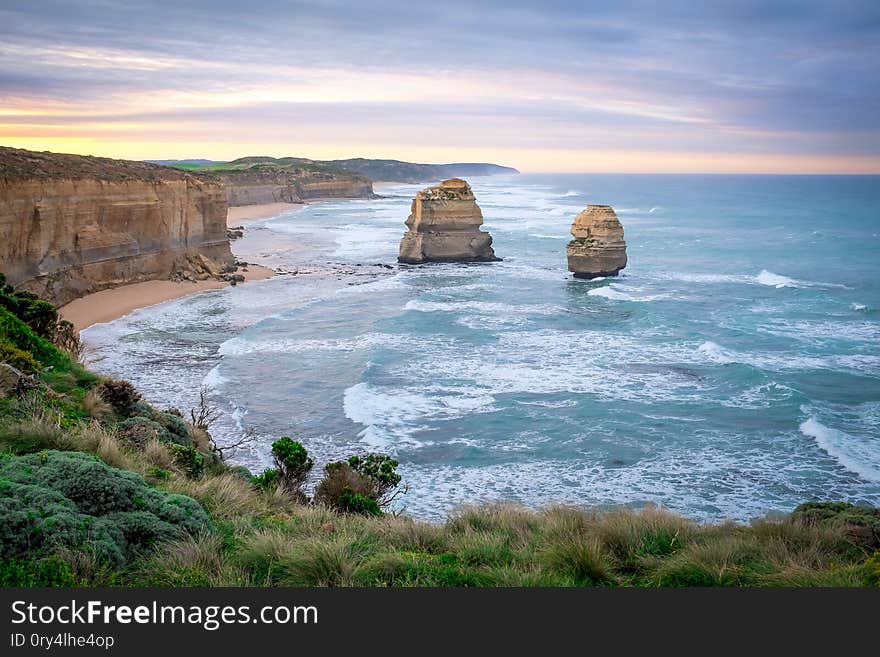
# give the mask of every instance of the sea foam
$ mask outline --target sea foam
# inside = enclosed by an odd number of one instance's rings
[[[815,417],[811,416],[800,424],[799,428],[801,433],[813,439],[819,447],[846,469],[869,481],[880,482],[880,469],[877,465],[880,461],[880,442],[851,435],[839,430],[822,425]]]

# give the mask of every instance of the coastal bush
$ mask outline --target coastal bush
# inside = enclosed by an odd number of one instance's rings
[[[40,337],[25,323],[4,307],[0,307],[0,338],[21,350],[29,353],[44,367],[52,367],[64,371],[70,370],[72,366],[71,359],[50,342]]]
[[[136,474],[112,468],[92,456],[77,452],[60,452],[51,450],[22,456],[6,456],[0,459],[0,555],[4,558],[32,558],[61,548],[90,549],[114,563],[119,563],[158,540],[170,540],[186,532],[193,534],[211,529],[210,520],[200,505],[190,498],[159,491],[149,486]]]
[[[139,416],[135,416],[127,419],[121,422],[117,425],[117,434],[121,440],[125,441],[137,449],[143,451],[150,440],[157,440],[163,442],[168,442],[166,434],[168,433],[161,425],[154,421],[145,417]]]
[[[301,443],[293,440],[289,437],[284,436],[272,443],[272,452],[275,468],[278,472],[279,483],[284,490],[295,499],[303,502],[308,499],[303,490],[304,485],[313,466],[313,461],[308,455],[306,450]]]
[[[365,498],[372,499],[375,503],[375,485],[372,480],[362,475],[343,461],[327,463],[324,469],[324,476],[315,489],[315,502],[337,510],[354,511],[350,509],[343,509],[344,504],[354,499]]]
[[[103,400],[110,404],[117,413],[126,418],[136,415],[137,409],[137,405],[141,400],[141,395],[131,383],[127,381],[116,379],[106,379],[100,385],[97,390]]]
[[[278,470],[273,468],[267,468],[261,473],[252,477],[251,481],[254,487],[265,492],[268,492],[277,487],[280,481],[280,474]]]
[[[347,488],[342,491],[336,501],[336,505],[339,510],[343,512],[365,515],[381,516],[382,512],[377,502],[373,499],[362,494],[356,493]]]
[[[841,502],[808,502],[800,505],[792,512],[791,519],[794,523],[834,528],[841,531],[853,542],[868,548],[880,548],[880,509],[866,506],[862,506]]]
[[[154,418],[165,430],[169,442],[186,447],[194,444],[188,424],[179,413],[165,412],[154,413]]]
[[[867,559],[864,565],[867,583],[872,586],[880,587],[880,552],[875,552],[872,556]]]
[[[205,458],[192,446],[183,446],[171,443],[168,446],[175,462],[189,478],[196,479],[200,478],[204,474],[205,464]]]
[[[0,362],[6,363],[25,373],[35,373],[40,371],[41,367],[39,363],[30,352],[20,349],[7,340],[0,340]]]
[[[352,469],[373,482],[373,498],[381,508],[391,503],[395,497],[394,492],[401,482],[402,477],[396,472],[399,462],[389,456],[375,453],[370,453],[363,457],[359,456],[353,456],[348,459],[348,464]]]
[[[12,559],[0,561],[0,587],[72,587],[78,584],[74,574],[69,564],[55,554],[46,558],[33,560],[27,559]]]

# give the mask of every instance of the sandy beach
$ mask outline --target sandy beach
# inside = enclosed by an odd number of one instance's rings
[[[277,203],[229,207],[227,213],[227,226],[237,226],[249,222],[273,217],[287,210],[294,208],[302,207],[304,203],[290,203],[281,202]]]
[[[59,309],[61,316],[74,324],[78,331],[94,324],[112,321],[141,308],[153,305],[203,291],[227,287],[228,283],[216,280],[175,282],[168,280],[157,280],[130,284],[97,292],[75,300]],[[238,226],[249,222],[272,217],[292,208],[303,207],[298,203],[272,203],[228,208],[227,226]],[[238,270],[245,278],[245,283],[270,278],[276,274],[271,268],[250,264],[246,271]]]
[[[137,309],[153,305],[199,292],[226,287],[228,283],[215,280],[192,282],[176,282],[168,280],[157,280],[131,284],[97,292],[75,300],[59,309],[60,315],[65,319],[72,322],[77,330],[81,330],[91,325],[115,320]],[[247,282],[268,279],[276,274],[272,269],[251,264],[246,271],[239,270]]]
[[[227,287],[228,283],[216,280],[175,282],[168,280],[157,280],[130,284],[97,292],[75,300],[59,309],[61,316],[74,324],[78,331],[94,324],[113,321],[135,310],[203,291]],[[227,226],[238,226],[253,221],[270,218],[290,209],[305,207],[303,203],[272,203],[228,208]],[[246,271],[238,270],[245,278],[245,283],[270,278],[276,274],[273,269],[251,263]]]

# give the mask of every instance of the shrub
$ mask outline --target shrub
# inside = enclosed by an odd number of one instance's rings
[[[0,336],[18,349],[28,352],[44,367],[53,367],[60,370],[66,371],[73,367],[70,358],[64,354],[52,343],[40,337],[26,324],[7,309],[0,306]]]
[[[377,502],[373,499],[359,493],[352,492],[349,488],[345,488],[336,500],[336,505],[339,511],[357,514],[379,516],[383,514]]]
[[[353,456],[348,459],[348,465],[357,472],[373,481],[374,487],[374,498],[380,506],[385,506],[391,502],[395,496],[393,492],[401,482],[401,476],[396,472],[399,462],[389,456],[374,453],[370,453],[364,457]]]
[[[875,552],[872,556],[867,559],[864,565],[866,573],[867,581],[871,586],[880,587],[880,552]]]
[[[375,500],[375,486],[372,480],[365,477],[352,468],[344,461],[328,463],[324,468],[325,476],[319,483],[315,492],[315,501],[331,508],[342,510],[343,499],[351,501],[354,495]]]
[[[265,470],[260,474],[252,477],[251,482],[257,489],[268,492],[274,489],[279,485],[280,479],[280,474],[278,470],[270,468]]]
[[[16,291],[10,286],[5,285],[5,278],[0,285],[0,307],[26,324],[38,337],[50,342],[73,355],[79,355],[81,348],[78,333],[70,322],[60,319],[56,308],[53,304],[28,291]]]
[[[193,446],[183,446],[175,444],[169,444],[168,446],[176,464],[184,471],[187,476],[193,479],[199,479],[204,473],[205,464],[204,457]]]
[[[138,475],[112,468],[92,456],[77,452],[45,451],[28,455],[0,459],[0,559],[11,559],[23,557],[32,558],[63,548],[88,549],[115,563],[121,563],[134,553],[157,541],[176,538],[183,532],[193,534],[211,529],[208,515],[194,499],[153,489]]]
[[[156,421],[164,428],[167,435],[167,441],[178,445],[187,446],[192,446],[193,442],[188,424],[186,422],[179,413],[174,413],[167,411],[153,414]]]
[[[141,395],[131,383],[127,381],[115,379],[107,379],[98,387],[98,391],[101,397],[114,408],[114,410],[122,416],[127,418],[135,415],[137,410],[136,405],[141,399]]]
[[[25,297],[20,291],[17,295],[22,301],[17,316],[23,321],[40,337],[54,342],[55,332],[58,321],[58,314],[54,305],[30,293]]]
[[[275,468],[279,474],[279,482],[286,492],[303,501],[307,499],[302,489],[313,466],[313,461],[308,455],[302,444],[285,436],[273,443],[272,451]]]
[[[154,421],[142,416],[136,416],[127,419],[118,424],[118,434],[119,438],[127,442],[139,450],[143,452],[150,440],[158,440],[162,442],[168,442],[166,433],[168,433],[161,425]]]
[[[38,361],[28,352],[20,349],[7,340],[0,340],[0,362],[4,362],[14,367],[23,372],[30,373],[34,373],[38,372],[42,369]]]
[[[833,528],[842,531],[849,541],[869,548],[880,548],[880,509],[866,506],[859,506],[842,502],[809,502],[797,506],[790,517],[793,523]]]
[[[6,561],[0,561],[0,587],[48,587],[75,586],[77,582],[70,565],[58,556],[54,555],[43,559],[34,560],[20,559],[14,559]]]

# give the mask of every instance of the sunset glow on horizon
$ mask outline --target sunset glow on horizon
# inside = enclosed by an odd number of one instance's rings
[[[78,3],[39,1],[8,7],[0,3],[0,145],[132,159],[232,159],[248,155],[297,156],[324,159],[370,157],[425,162],[488,161],[532,172],[880,173],[880,94],[878,10],[868,2],[808,3],[768,8],[761,3],[734,3],[726,8],[695,8],[689,3],[670,3],[659,12],[651,3],[549,3],[538,10],[527,3],[447,3],[433,8],[393,2],[350,4],[215,1]]]

